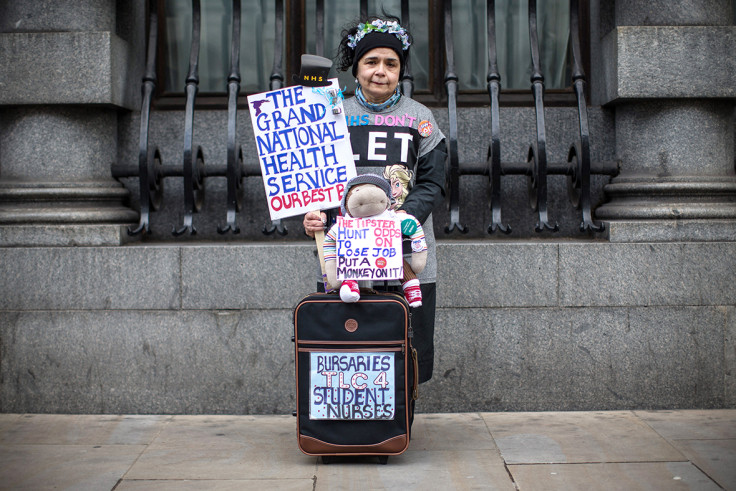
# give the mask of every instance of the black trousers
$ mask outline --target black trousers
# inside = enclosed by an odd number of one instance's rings
[[[420,285],[422,293],[422,306],[417,308],[411,308],[411,322],[413,330],[412,346],[417,350],[419,370],[418,384],[429,381],[432,377],[434,362],[434,339],[436,296],[436,283],[425,283]],[[393,291],[401,293],[401,286],[393,286],[383,285],[379,282],[374,282],[373,289],[380,291]],[[324,285],[319,281],[317,291],[324,291]]]

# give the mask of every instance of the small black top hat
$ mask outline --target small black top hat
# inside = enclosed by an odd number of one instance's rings
[[[301,54],[301,70],[299,76],[293,76],[295,82],[301,85],[312,87],[319,87],[331,85],[327,77],[332,66],[332,61],[327,58],[310,54]]]

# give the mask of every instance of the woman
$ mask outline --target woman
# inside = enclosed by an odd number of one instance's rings
[[[358,174],[366,173],[383,174],[387,167],[404,166],[406,174],[415,176],[400,193],[407,196],[397,210],[414,215],[424,226],[429,252],[426,268],[419,276],[423,298],[422,307],[412,309],[413,343],[419,355],[419,384],[428,380],[432,377],[434,350],[433,342],[436,295],[436,265],[435,244],[431,213],[436,203],[444,194],[444,169],[446,154],[444,136],[438,127],[430,110],[412,99],[401,95],[399,84],[404,72],[412,36],[394,18],[371,17],[367,22],[354,25],[342,31],[342,39],[338,49],[338,69],[345,71],[350,69],[356,78],[355,96],[345,101],[344,108]],[[328,221],[326,213],[308,212],[303,222],[306,233],[313,237],[315,231],[323,229]]]

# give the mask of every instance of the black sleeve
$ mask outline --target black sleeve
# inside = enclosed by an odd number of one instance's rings
[[[402,206],[398,208],[416,217],[421,223],[425,222],[435,206],[437,199],[445,195],[445,166],[447,155],[445,140],[443,139],[429,152],[418,159],[415,184],[408,194]]]

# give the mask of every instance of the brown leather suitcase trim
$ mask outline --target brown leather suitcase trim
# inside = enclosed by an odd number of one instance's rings
[[[327,443],[311,437],[299,435],[299,447],[301,451],[308,455],[399,455],[407,450],[409,441],[406,435],[400,435],[379,443],[372,445],[339,445]]]

